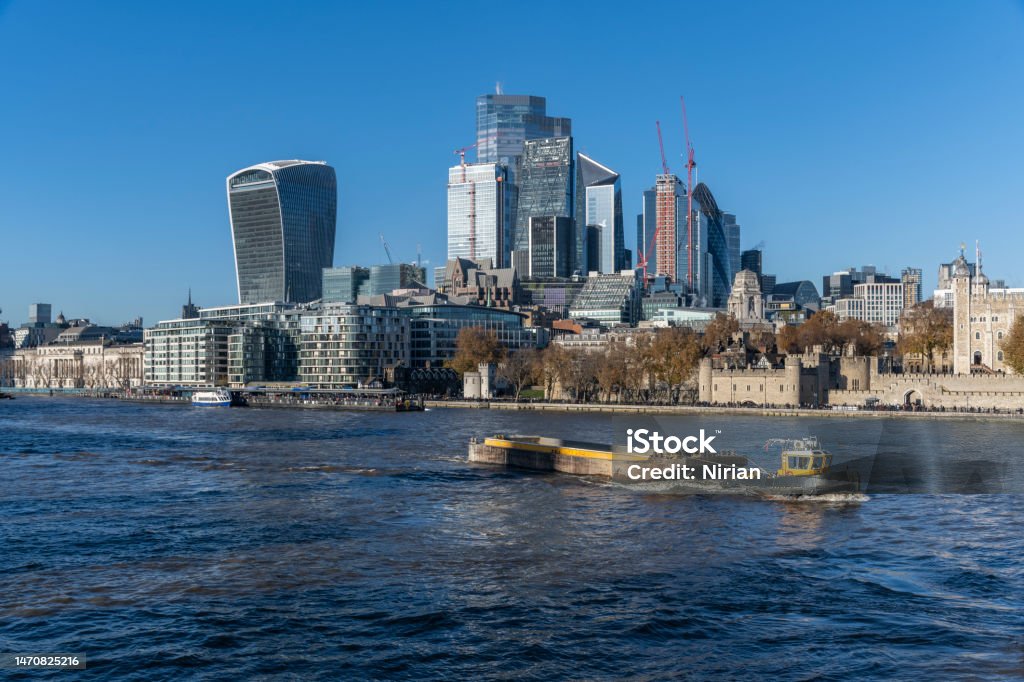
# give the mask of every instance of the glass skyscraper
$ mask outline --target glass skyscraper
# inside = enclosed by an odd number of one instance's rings
[[[468,258],[475,261],[487,258],[491,259],[494,267],[505,267],[509,262],[511,218],[510,184],[507,179],[507,167],[497,163],[478,163],[454,166],[449,169],[448,188],[448,228],[447,259]]]
[[[734,270],[731,258],[731,249],[722,213],[708,187],[703,182],[694,187],[693,236],[693,243],[685,246],[680,263],[680,281],[688,282],[688,267],[693,267],[693,288],[691,292],[697,296],[700,304],[711,307],[725,307],[731,290],[731,280]],[[686,238],[685,218],[682,227],[684,245]],[[685,203],[682,211],[685,217]]]
[[[654,275],[658,271],[657,267],[656,246],[653,241],[656,227],[656,217],[657,195],[656,190],[653,188],[642,193],[642,212],[637,215],[636,264],[642,263],[646,257],[646,268],[649,275]]]
[[[277,301],[288,302],[307,302],[321,298],[322,269],[332,266],[336,231],[337,189],[334,169],[323,162],[285,160],[258,164],[238,171],[227,178],[227,192],[235,258],[239,304]]]
[[[598,240],[595,251],[597,255],[597,269],[604,274],[617,273],[625,267],[625,250],[620,175],[580,152],[577,157],[576,208],[576,253],[577,263],[581,263],[587,246],[583,235],[587,233],[585,228],[596,227]]]
[[[556,137],[527,141],[524,145],[523,156],[520,164],[519,195],[512,249],[526,251],[529,247],[529,218],[534,217],[559,216],[572,218],[574,213],[573,191],[574,173],[573,143],[571,137]],[[579,254],[581,250],[575,237],[572,252]],[[573,264],[574,269],[580,269],[580,264],[578,260]],[[578,225],[573,232],[579,233]]]
[[[571,136],[571,119],[546,116],[546,101],[544,97],[521,95],[489,94],[477,97],[476,105],[477,137],[477,161],[481,163],[501,163],[509,167],[510,179],[515,183],[518,163],[523,151],[523,144],[527,140],[567,136]]]

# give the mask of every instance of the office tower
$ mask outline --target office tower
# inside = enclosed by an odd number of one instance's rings
[[[344,266],[346,267],[325,268],[322,273],[322,299],[324,303],[356,303],[362,288],[371,275],[368,268],[356,266]]]
[[[533,216],[529,222],[529,242],[523,269],[516,268],[522,277],[537,278],[569,277],[574,256],[572,252],[573,239],[572,234],[574,220],[560,216]]]
[[[488,258],[499,267],[509,264],[510,192],[506,167],[497,163],[478,163],[452,166],[449,170],[448,185],[448,237],[447,258],[468,258],[474,260]]]
[[[734,281],[735,275],[741,268],[740,241],[740,226],[736,221],[736,215],[728,212],[722,212],[722,219],[723,227],[727,244],[730,264],[730,276],[728,280],[730,284]]]
[[[616,273],[624,268],[624,233],[620,175],[580,152],[577,157],[576,204],[576,258],[582,259],[588,236],[581,238],[584,227],[596,227],[599,242],[597,270],[605,274]]]
[[[289,160],[262,163],[238,171],[228,177],[226,183],[235,258],[239,303],[276,302],[307,302],[321,298],[322,269],[332,266],[336,231],[337,188],[334,169],[323,162]]]
[[[667,275],[675,281],[684,281],[685,270],[679,258],[679,250],[684,247],[686,239],[686,191],[681,181],[675,174],[661,174],[656,177],[655,196],[656,208],[655,227],[657,235],[655,241],[656,268],[652,270],[650,261],[647,268],[648,274]]]
[[[922,301],[922,269],[909,267],[903,270],[901,274],[901,281],[903,285],[904,300],[903,309],[910,308],[918,304]]]
[[[693,192],[692,243],[685,244],[689,237],[685,222],[678,228],[682,234],[679,239],[683,247],[676,266],[678,281],[686,283],[701,305],[712,307],[726,307],[732,283],[728,277],[734,272],[722,213],[709,189],[705,183],[698,183]]]
[[[653,240],[655,235],[656,221],[657,192],[655,188],[642,192],[642,212],[637,215],[636,261],[639,266],[646,259],[646,268],[648,273],[653,276],[657,271],[656,245]]]
[[[48,303],[34,303],[29,305],[29,314],[28,325],[39,325],[51,324],[52,306]]]
[[[546,98],[526,95],[507,95],[500,93],[479,96],[476,101],[477,141],[476,151],[478,163],[500,163],[509,168],[509,181],[516,183],[518,164],[523,151],[523,143],[528,140],[571,136],[571,119],[546,116]]]
[[[424,282],[426,278],[425,269],[414,264],[400,263],[376,265],[369,267],[369,277],[365,285],[360,289],[359,294],[367,294],[371,296],[378,296],[384,294],[390,294],[393,290],[425,286]]]
[[[741,270],[750,270],[759,276],[763,274],[762,267],[763,252],[758,249],[752,249],[741,252],[740,265]]]
[[[777,281],[777,276],[772,274],[762,274],[760,278],[762,294],[766,296],[774,293],[775,288]]]
[[[513,248],[517,250],[527,250],[529,237],[529,217],[559,216],[572,218],[574,209],[573,195],[574,173],[573,145],[571,137],[558,137],[525,141],[520,167],[518,204],[513,242]],[[578,226],[574,231],[574,253],[581,254],[580,246],[576,244],[580,234]],[[579,269],[581,265],[574,256],[573,270]]]
[[[588,225],[586,228],[584,241],[585,245],[583,259],[583,264],[579,269],[581,274],[588,274],[600,271],[601,263],[601,231],[598,226]]]

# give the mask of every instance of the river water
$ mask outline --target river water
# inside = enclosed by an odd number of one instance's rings
[[[631,679],[1008,678],[1024,676],[1024,512],[1021,495],[882,494],[857,503],[791,502],[656,493],[558,474],[521,473],[465,463],[470,436],[521,432],[611,442],[615,435],[609,417],[444,409],[408,414],[197,408],[28,397],[0,403],[0,653],[86,653],[87,671],[11,673],[13,680],[72,675],[98,679]],[[719,428],[740,443],[792,432],[818,433],[838,450],[878,436],[894,419],[791,419],[691,417],[693,428]],[[1003,443],[1010,453],[1024,441],[1024,424],[938,421],[918,425],[920,442]]]

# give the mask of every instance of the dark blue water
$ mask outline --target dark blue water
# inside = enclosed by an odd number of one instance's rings
[[[516,473],[464,463],[468,437],[495,431],[528,432],[612,441],[608,417],[437,410],[415,415],[146,406],[95,401],[23,398],[0,402],[0,652],[85,652],[88,671],[21,673],[23,680],[54,676],[139,680],[290,678],[299,679],[708,679],[986,679],[1024,676],[1024,509],[1016,495],[881,495],[857,504],[798,503],[654,494],[566,476]],[[737,438],[763,439],[786,428],[827,433],[837,446],[879,427],[879,420],[778,420],[722,418]],[[934,441],[992,434],[1024,442],[1024,425],[931,421],[919,427]]]

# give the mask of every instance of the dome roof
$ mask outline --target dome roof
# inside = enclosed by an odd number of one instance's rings
[[[953,263],[953,277],[970,277],[970,269],[966,260],[962,253]]]

